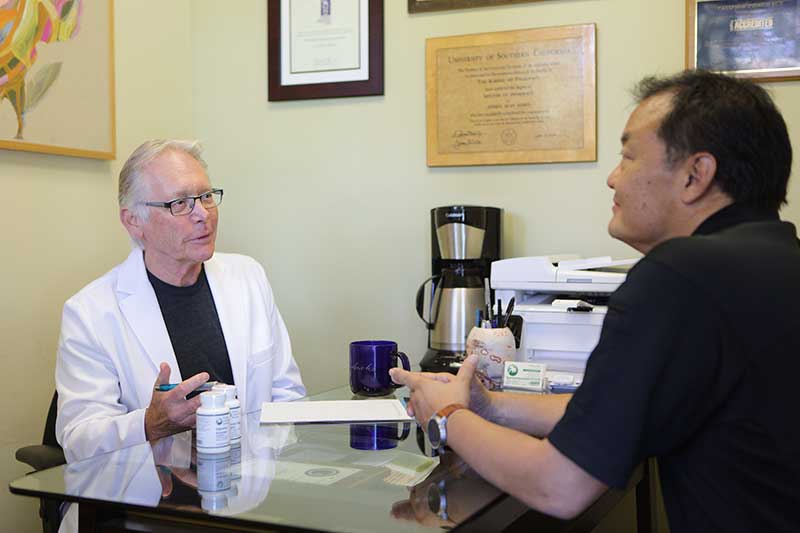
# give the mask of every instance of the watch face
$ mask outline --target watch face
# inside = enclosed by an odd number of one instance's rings
[[[429,509],[441,519],[446,521],[450,519],[447,512],[447,501],[445,487],[445,480],[441,480],[437,483],[429,485],[427,493],[427,497]]]
[[[439,516],[444,506],[444,501],[443,494],[438,483],[429,485],[427,493],[427,497],[429,509],[435,514]]]
[[[440,445],[441,441],[440,429],[438,422],[437,417],[433,416],[429,421],[428,424],[428,438],[433,449],[438,449]]]

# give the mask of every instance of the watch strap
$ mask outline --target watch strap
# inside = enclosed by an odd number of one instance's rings
[[[467,407],[462,404],[458,403],[453,403],[455,404],[450,404],[439,410],[435,415],[441,418],[445,418],[449,416],[454,412],[461,409],[467,409]]]

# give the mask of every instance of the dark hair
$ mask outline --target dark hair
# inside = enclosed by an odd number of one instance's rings
[[[716,180],[724,191],[737,203],[760,209],[777,211],[786,201],[787,184],[791,172],[792,150],[785,122],[769,95],[763,88],[750,81],[700,70],[687,70],[673,76],[664,78],[649,77],[642,80],[633,92],[638,103],[648,98],[664,92],[673,93],[672,108],[665,116],[657,134],[666,145],[669,162],[674,164],[679,159],[701,151],[709,152],[715,157],[717,164]]]

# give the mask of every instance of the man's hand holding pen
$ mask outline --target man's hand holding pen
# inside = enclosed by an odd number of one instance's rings
[[[187,400],[186,396],[198,388],[209,380],[209,374],[205,372],[198,373],[178,384],[171,390],[164,392],[158,390],[160,385],[168,384],[171,370],[167,363],[162,362],[158,376],[156,380],[150,404],[146,410],[145,417],[145,432],[147,440],[154,440],[192,428],[195,424],[195,413],[200,405],[199,395]]]

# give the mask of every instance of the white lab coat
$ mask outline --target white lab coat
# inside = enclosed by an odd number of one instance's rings
[[[145,441],[144,416],[151,399],[160,364],[163,360],[171,366],[170,382],[178,382],[191,376],[181,376],[177,362],[155,294],[147,277],[142,250],[136,247],[124,262],[87,286],[67,301],[64,307],[55,376],[58,395],[57,439],[64,449],[67,461],[71,462]],[[205,271],[214,300],[228,351],[235,384],[244,413],[259,409],[262,402],[292,400],[306,395],[298,368],[292,355],[288,332],[274,301],[272,292],[262,266],[248,256],[217,253],[205,263]]]

